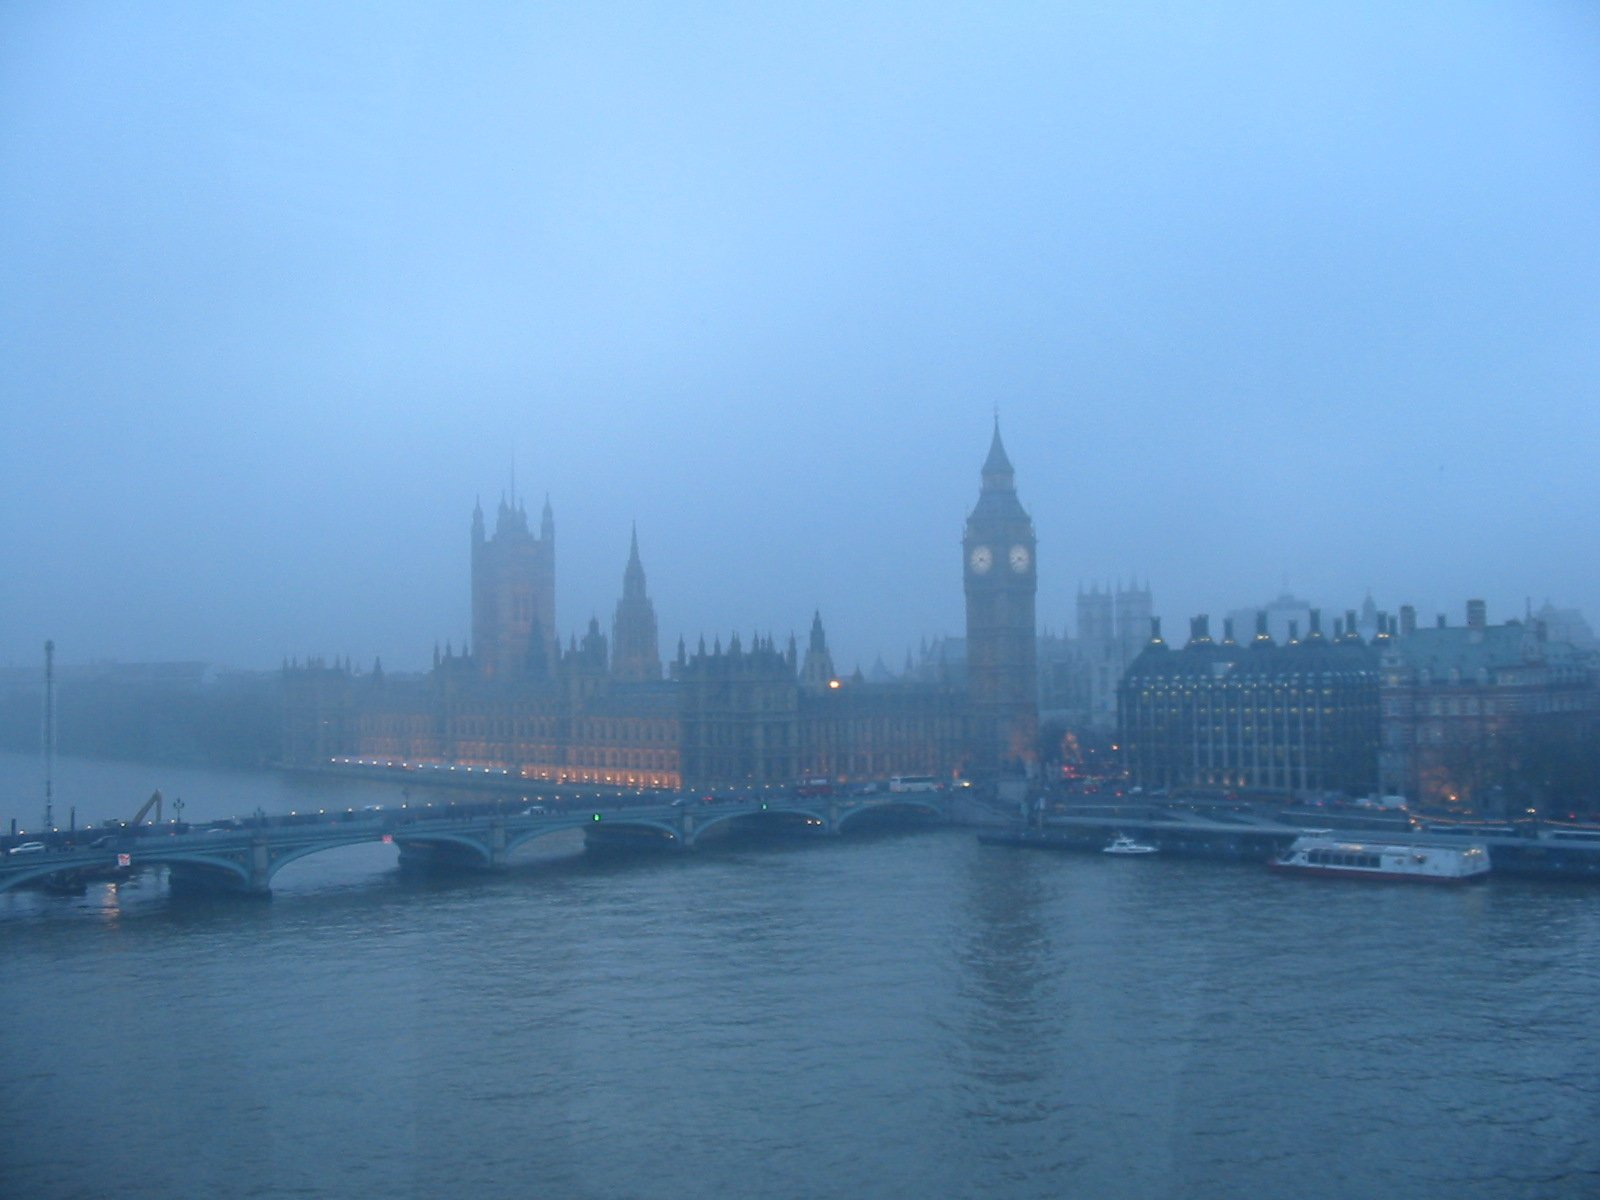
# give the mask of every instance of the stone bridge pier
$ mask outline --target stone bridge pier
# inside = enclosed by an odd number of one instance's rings
[[[176,860],[167,865],[169,885],[177,890],[197,892],[220,892],[262,898],[271,897],[271,880],[276,868],[272,848],[265,839],[257,837],[246,847],[221,856],[208,855],[194,861]]]

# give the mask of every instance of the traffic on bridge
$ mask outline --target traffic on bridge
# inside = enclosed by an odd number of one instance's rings
[[[263,812],[199,824],[162,818],[163,798],[157,791],[129,821],[107,821],[96,827],[31,834],[19,830],[0,840],[0,892],[21,886],[77,894],[91,882],[124,879],[137,872],[164,866],[171,886],[269,895],[274,874],[289,863],[324,850],[374,841],[397,846],[400,865],[456,869],[500,869],[516,849],[540,837],[581,829],[587,848],[642,847],[689,850],[711,830],[739,828],[834,836],[867,813],[896,814],[927,821],[944,817],[947,795],[941,786],[890,784],[866,784],[847,790],[813,779],[786,788],[682,793],[556,791],[542,794],[442,800],[270,814]]]

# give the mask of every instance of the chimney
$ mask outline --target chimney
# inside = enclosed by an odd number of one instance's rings
[[[1467,624],[1469,629],[1482,630],[1486,627],[1486,606],[1484,601],[1480,599],[1475,599],[1467,601]]]
[[[1416,611],[1414,606],[1408,604],[1402,606],[1400,610],[1400,636],[1408,637],[1416,632]]]

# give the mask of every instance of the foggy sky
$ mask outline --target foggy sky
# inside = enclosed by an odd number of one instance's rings
[[[1079,584],[1147,578],[1168,621],[1268,600],[1284,588],[1328,606],[1417,604],[1423,620],[1483,596],[1495,621],[1549,598],[1600,615],[1594,520],[1600,404],[1600,11],[1590,5],[1086,5],[71,5],[13,0],[0,9],[0,468],[0,663],[33,664],[50,636],[64,661],[188,658],[261,668],[309,652],[420,668],[436,642],[468,636],[468,525],[475,496],[492,510],[512,471],[531,511],[549,494],[557,524],[558,618],[564,636],[597,615],[608,632],[635,519],[665,653],[681,635],[800,631],[820,607],[840,666],[899,661],[922,636],[963,633],[959,541],[996,410],[1039,541],[1040,625],[1068,628]]]

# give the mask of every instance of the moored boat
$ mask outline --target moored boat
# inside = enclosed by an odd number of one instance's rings
[[[1132,838],[1123,834],[1118,834],[1112,842],[1103,848],[1103,853],[1117,855],[1144,855],[1157,853],[1157,846],[1137,842]]]
[[[1420,843],[1359,842],[1334,837],[1297,837],[1288,851],[1268,864],[1275,870],[1286,873],[1334,877],[1413,881],[1437,883],[1462,883],[1482,878],[1491,870],[1487,847],[1477,844],[1454,846]]]

